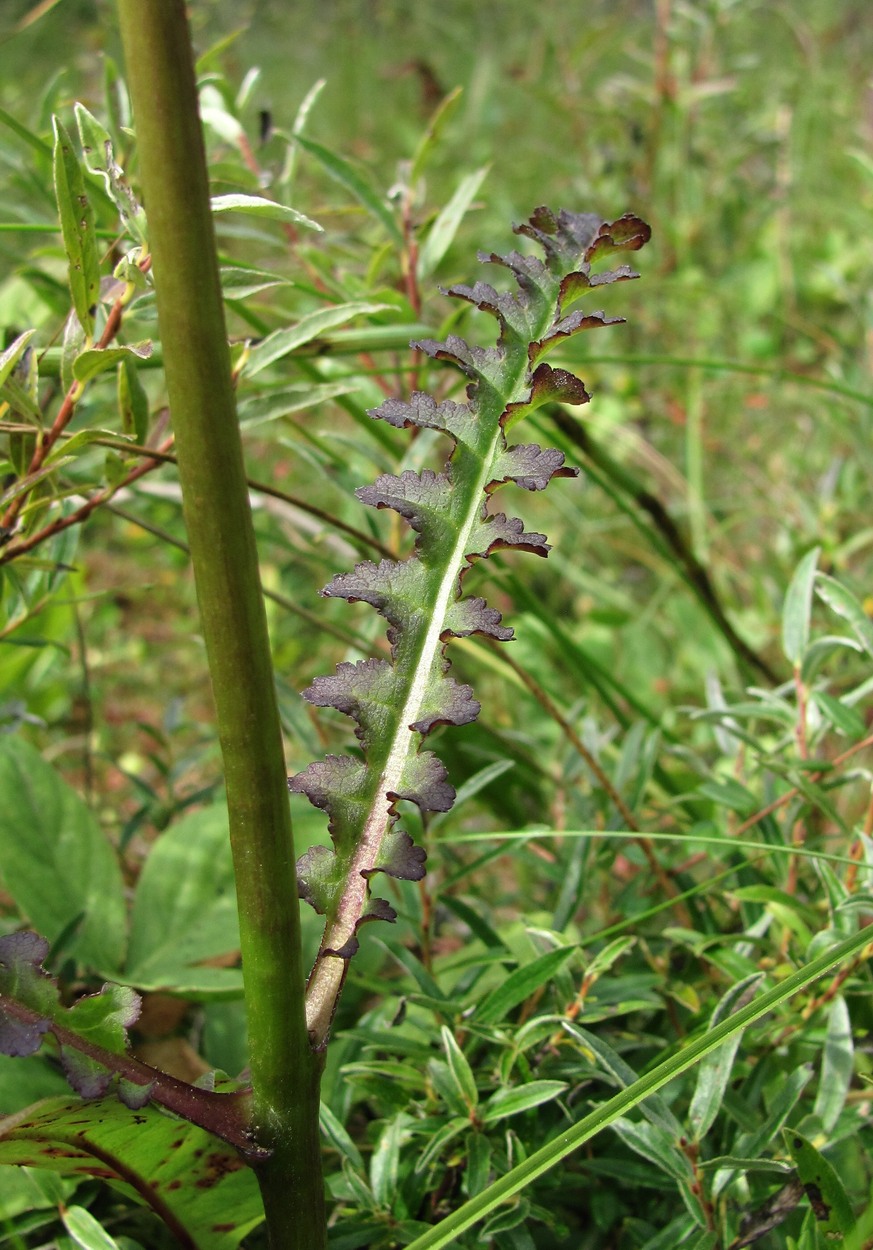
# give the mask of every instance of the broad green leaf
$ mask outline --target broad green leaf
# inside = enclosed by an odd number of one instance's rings
[[[347,190],[381,223],[395,243],[402,244],[402,235],[394,216],[382,195],[377,191],[368,177],[346,159],[297,132],[294,137],[297,144],[317,159],[329,175]]]
[[[818,560],[822,548],[816,546],[806,554],[798,564],[785,596],[782,617],[782,632],[783,650],[788,660],[796,667],[801,664],[808,645],[811,607]]]
[[[460,1095],[471,1112],[477,1106],[479,1098],[475,1077],[469,1063],[451,1031],[446,1026],[442,1026],[441,1031],[443,1046],[446,1052],[449,1069],[458,1089]]]
[[[252,349],[244,370],[246,377],[251,377],[295,349],[309,342],[320,335],[357,317],[384,311],[391,306],[383,304],[357,301],[328,307],[306,315],[296,324],[273,332]]]
[[[53,161],[55,189],[65,250],[67,255],[69,280],[74,309],[88,341],[93,338],[95,317],[99,300],[100,286],[99,256],[92,209],[79,162],[74,150],[71,138],[59,119],[53,117],[54,139]]]
[[[499,1089],[480,1107],[478,1117],[482,1124],[490,1125],[553,1100],[568,1088],[566,1082],[554,1080],[536,1080],[523,1085],[511,1088]]]
[[[226,810],[223,804],[194,811],[167,828],[153,844],[138,881],[132,908],[126,980],[142,990],[170,989],[194,997],[240,992],[242,975],[237,968],[203,966],[206,961],[237,952],[240,943]]]
[[[77,1205],[61,1208],[61,1220],[75,1243],[84,1250],[119,1250],[119,1245],[103,1228],[87,1209]]]
[[[816,590],[819,596],[835,613],[848,622],[857,638],[869,655],[873,658],[873,624],[861,604],[853,594],[837,580],[823,573],[817,573]]]
[[[50,1099],[17,1116],[0,1122],[0,1163],[48,1169],[65,1175],[109,1180],[131,1199],[150,1206],[182,1244],[218,1250],[234,1250],[244,1236],[264,1218],[256,1178],[237,1153],[197,1127],[164,1114],[150,1104],[133,1113],[114,1098],[85,1103],[79,1100]]]
[[[509,1200],[605,1128],[697,1063],[734,1035],[760,1020],[817,980],[854,957],[869,944],[869,935],[866,931],[832,947],[829,951],[802,967],[710,1031],[668,1057],[627,1088],[621,1091],[495,1181],[485,1192],[470,1199],[438,1224],[409,1244],[406,1250],[441,1250],[456,1243],[458,1237],[503,1203]]]
[[[820,1077],[812,1114],[820,1121],[825,1133],[830,1133],[834,1128],[843,1109],[853,1075],[854,1057],[852,1026],[844,996],[839,995],[832,1001],[828,1015],[828,1025],[822,1057]]]
[[[152,350],[152,342],[146,341],[138,344],[89,349],[82,352],[77,356],[73,364],[73,374],[78,381],[84,382],[104,371],[111,369],[121,360],[144,361],[150,357]]]
[[[449,201],[439,213],[432,224],[418,254],[417,271],[419,280],[424,280],[434,272],[445,255],[471,203],[488,173],[491,166],[485,166],[464,177]]]
[[[100,177],[104,182],[106,191],[116,208],[125,227],[138,244],[146,245],[147,227],[145,214],[132,192],[123,172],[114,159],[112,139],[104,127],[82,104],[77,102],[74,106],[85,163],[90,172]]]
[[[87,806],[35,749],[18,737],[0,738],[0,878],[25,919],[53,943],[65,934],[64,950],[87,967],[110,975],[122,966],[125,946],[125,915],[124,888],[117,858]]]
[[[832,1240],[839,1240],[854,1227],[855,1219],[844,1187],[836,1171],[830,1163],[803,1134],[794,1129],[784,1129],[782,1135],[786,1146],[794,1162],[812,1208],[819,1231]]]
[[[474,1018],[478,1025],[500,1024],[512,1010],[551,980],[578,950],[574,945],[550,951],[513,972],[477,1006]]]
[[[243,194],[226,194],[211,198],[211,208],[213,213],[237,212],[252,216],[293,223],[323,233],[323,227],[310,218],[290,207],[262,197]]]
[[[699,1142],[708,1132],[720,1109],[742,1035],[738,1032],[728,1042],[705,1058],[698,1069],[697,1080],[688,1115],[694,1141]],[[714,1027],[748,1001],[761,981],[762,974],[756,973],[735,985],[721,998],[711,1017],[710,1028]]]

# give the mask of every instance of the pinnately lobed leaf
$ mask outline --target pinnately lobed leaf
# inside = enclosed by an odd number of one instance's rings
[[[398,799],[412,800],[422,811],[446,812],[455,794],[436,755],[420,749],[423,738],[439,725],[462,725],[475,719],[480,709],[470,687],[452,679],[444,649],[451,638],[479,634],[503,641],[513,637],[496,610],[462,592],[465,575],[475,561],[501,549],[519,549],[546,556],[549,548],[544,535],[525,531],[521,520],[490,509],[490,496],[508,482],[530,491],[543,490],[553,477],[577,475],[557,450],[506,442],[509,430],[544,403],[584,404],[591,398],[578,378],[543,361],[550,349],[580,331],[624,320],[599,312],[569,311],[569,304],[594,287],[638,277],[627,265],[593,275],[592,262],[615,252],[639,250],[650,238],[649,226],[630,213],[609,224],[597,216],[540,208],[515,231],[539,244],[546,261],[517,252],[480,254],[480,260],[507,268],[515,278],[518,293],[500,293],[483,281],[446,292],[496,317],[500,331],[496,347],[481,349],[452,334],[443,343],[425,339],[412,345],[435,359],[453,362],[469,380],[464,404],[416,392],[407,400],[390,399],[369,414],[398,428],[426,428],[444,432],[455,446],[444,470],[385,474],[356,492],[362,503],[398,512],[416,532],[415,552],[407,560],[359,563],[351,572],[335,576],[322,594],[371,604],[387,620],[392,659],[340,664],[333,675],[316,678],[303,695],[313,704],[337,709],[353,718],[363,757],[329,756],[289,780],[289,787],[327,813],[334,849],[314,847],[297,863],[301,896],[326,917],[325,934],[307,989],[307,1021],[314,1046],[324,1046],[349,959],[358,947],[357,928],[368,919],[396,917],[388,902],[370,897],[369,881],[376,872],[416,881],[424,875],[424,854],[396,824]]]

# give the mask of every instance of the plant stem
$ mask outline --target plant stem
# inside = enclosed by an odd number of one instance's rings
[[[118,0],[121,31],[136,123],[142,187],[147,210],[159,318],[184,509],[223,756],[238,900],[253,1090],[253,1127],[257,1143],[273,1150],[270,1160],[256,1169],[264,1201],[271,1248],[298,1246],[316,1250],[326,1245],[318,1118],[320,1062],[310,1047],[303,1016],[303,979],[294,857],[279,718],[231,375],[209,199],[209,188],[184,0],[145,4],[140,0]]]

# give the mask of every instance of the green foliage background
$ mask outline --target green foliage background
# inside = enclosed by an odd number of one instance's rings
[[[526,521],[554,544],[547,565],[509,557],[480,573],[478,587],[517,630],[508,658],[474,642],[453,647],[454,664],[484,703],[480,721],[439,742],[462,801],[417,833],[430,850],[427,882],[395,891],[400,925],[370,934],[350,976],[324,1090],[336,1247],[404,1245],[621,1086],[731,1011],[759,973],[773,983],[869,919],[870,480],[871,209],[873,204],[872,26],[860,1],[538,4],[192,4],[215,194],[266,194],[320,222],[324,236],[233,213],[217,218],[223,262],[269,273],[283,283],[228,302],[250,474],[283,496],[254,491],[290,772],[346,742],[340,718],[311,718],[297,692],[338,661],[380,651],[380,627],[370,613],[316,597],[330,576],[379,542],[401,551],[406,538],[352,497],[376,473],[439,463],[443,448],[375,426],[364,411],[411,382],[457,391],[404,350],[406,325],[491,338],[435,289],[475,278],[474,251],[512,247],[507,225],[542,203],[615,215],[632,208],[653,224],[639,284],[603,292],[603,307],[629,324],[586,338],[555,362],[579,370],[595,400],[579,417],[603,454],[595,463],[544,415],[534,435],[582,464],[582,478],[523,501]],[[61,773],[67,825],[117,848],[124,875],[103,900],[115,950],[100,962],[76,915],[91,911],[89,868],[40,902],[45,866],[19,846],[48,847],[62,830],[10,780],[0,812],[5,929],[38,921],[71,988],[117,975],[145,991],[175,990],[172,1009],[141,1042],[192,1066],[244,1067],[245,1044],[227,867],[213,845],[220,780],[174,471],[166,466],[27,561],[5,564],[0,681],[7,775],[25,738]],[[731,1069],[703,1066],[566,1161],[460,1245],[636,1247],[741,1245],[742,1223],[807,1166],[778,1134],[785,1123],[833,1163],[855,1213],[865,1211],[869,1186],[869,972],[862,962],[747,1032]],[[77,99],[114,130],[118,158],[136,183],[136,157],[110,61],[120,62],[111,6],[63,0],[27,26],[31,3],[4,5],[0,35],[16,69],[0,81],[0,323],[8,340],[34,326],[40,348],[59,345],[70,297],[47,156],[53,112],[72,130]],[[326,353],[307,347],[247,375],[242,344],[352,300],[379,307],[347,321]],[[772,679],[735,657],[640,492],[670,514],[738,633],[771,670]],[[157,1245],[160,1234],[105,1190],[83,1188],[76,1195],[129,1245]],[[35,1198],[11,1170],[4,1216],[13,1245],[38,1245],[27,1223],[41,1206],[55,1231],[57,1192]],[[0,1070],[3,1112],[65,1088],[49,1062],[29,1061],[27,1081],[5,1061]],[[801,1192],[759,1244],[814,1247],[824,1236]],[[85,394],[74,427],[122,430],[113,381],[99,378]],[[89,492],[115,470],[105,448],[85,447],[63,470],[62,490]],[[469,209],[436,247],[438,215],[460,186],[487,165]],[[463,89],[409,179],[411,164],[441,98]],[[124,321],[127,342],[155,336],[148,294]],[[293,799],[298,849],[325,837],[320,819]],[[153,431],[162,427],[160,370],[140,368]],[[289,142],[302,100],[323,76],[303,132],[319,149]],[[359,194],[329,175],[322,148],[353,165]],[[409,287],[411,237],[435,263]],[[110,203],[94,196],[106,247],[118,228]],[[50,411],[54,384],[47,356],[40,397]]]

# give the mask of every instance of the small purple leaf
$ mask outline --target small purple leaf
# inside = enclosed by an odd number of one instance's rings
[[[577,477],[578,470],[564,465],[564,453],[552,448],[543,449],[536,444],[522,444],[505,448],[495,459],[493,479],[486,488],[490,492],[505,482],[513,482],[525,490],[532,491],[545,489],[552,477]]]
[[[359,921],[357,927],[368,921],[375,920],[383,920],[393,924],[396,920],[397,914],[394,908],[385,899],[375,897],[369,899],[367,909]]]
[[[500,613],[486,605],[484,599],[476,597],[465,597],[450,605],[446,615],[443,637],[453,636],[462,637],[478,634],[489,636],[501,641],[509,641],[513,636],[513,630],[500,624],[502,618]]]
[[[528,359],[532,367],[557,343],[584,330],[623,323],[625,319],[620,317],[608,317],[602,312],[587,314],[577,310],[556,321],[542,338],[529,344],[528,351]],[[570,399],[563,402],[578,403],[586,403],[587,399]]]
[[[398,798],[415,802],[422,812],[429,811],[444,812],[450,810],[455,798],[454,788],[448,783],[445,767],[436,755],[429,751],[421,751],[408,757],[404,767],[402,777],[395,789],[387,794],[393,805]]]
[[[455,364],[468,376],[475,380],[481,378],[490,379],[503,361],[503,352],[498,348],[483,348],[469,344],[457,335],[449,335],[444,342],[427,339],[411,342],[411,347],[421,350],[434,359],[448,361]]]
[[[364,874],[369,878],[375,873],[382,872],[396,879],[416,881],[425,878],[425,863],[427,856],[424,849],[416,845],[405,830],[391,829],[383,839],[376,866]]]
[[[481,704],[473,698],[471,686],[456,682],[453,678],[444,678],[434,686],[434,682],[430,684],[419,706],[420,716],[408,727],[425,736],[436,726],[442,724],[459,726],[474,721],[479,713]]]
[[[114,1074],[108,1068],[71,1046],[61,1045],[60,1050],[61,1065],[65,1076],[70,1085],[79,1096],[87,1100],[97,1099],[106,1094]]]
[[[141,1110],[150,1100],[154,1087],[154,1082],[139,1084],[124,1078],[119,1078],[117,1089],[119,1100],[131,1110]]]
[[[334,908],[339,885],[340,869],[336,855],[328,847],[317,845],[308,849],[297,861],[296,867],[298,895],[318,913],[323,915]]]
[[[366,747],[387,731],[399,697],[397,672],[386,660],[368,659],[356,663],[344,662],[338,665],[335,674],[317,677],[303,694],[306,699],[317,706],[330,706],[354,719],[358,727],[358,737]],[[389,617],[393,625],[403,619],[395,615]]]
[[[407,469],[401,475],[382,474],[372,485],[359,488],[354,494],[364,503],[377,508],[390,508],[406,519],[412,528],[426,539],[423,546],[427,551],[431,546],[444,547],[455,530],[450,507],[452,487],[450,478],[445,474],[426,469],[420,473]]]
[[[31,1020],[18,1019],[0,1000],[0,1053],[12,1057],[24,1057],[36,1053],[40,1048],[44,1034],[48,1031],[51,1021],[44,1017]]]
[[[651,228],[644,221],[632,214],[628,213],[611,223],[604,222],[600,228],[596,238],[586,251],[586,258],[589,262],[599,255],[622,250],[639,250],[651,239]]]
[[[467,557],[486,557],[496,550],[508,548],[525,550],[537,555],[546,556],[550,548],[546,541],[546,536],[540,533],[524,531],[522,521],[518,518],[508,518],[504,513],[496,513],[483,518],[472,534]]]
[[[330,818],[329,827],[331,833],[343,846],[347,838],[354,838],[355,831],[361,828],[366,815],[368,796],[368,770],[364,763],[351,757],[328,755],[325,760],[313,762],[301,773],[289,779],[288,785],[290,792],[304,794],[315,807],[328,812]]]
[[[472,446],[477,444],[479,433],[474,412],[469,405],[462,405],[448,399],[439,404],[426,392],[414,392],[408,401],[389,399],[379,407],[370,411],[368,415],[386,421],[396,428],[419,427],[441,430],[460,443]]]

